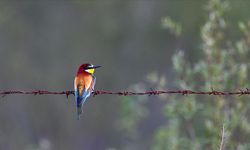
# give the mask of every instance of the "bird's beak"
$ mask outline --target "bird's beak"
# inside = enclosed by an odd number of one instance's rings
[[[100,68],[102,66],[96,65],[92,66],[94,67],[90,67],[95,69],[97,68]]]

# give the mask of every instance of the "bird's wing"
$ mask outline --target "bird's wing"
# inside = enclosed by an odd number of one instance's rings
[[[82,106],[85,101],[87,97],[86,96],[86,89],[84,83],[82,79],[78,77],[75,77],[74,86],[74,91],[76,104],[77,108],[76,106],[77,112],[77,117],[79,121],[80,116],[82,113]]]
[[[91,92],[95,90],[94,89],[96,82],[96,78],[97,77],[93,76],[92,75],[93,79],[91,83]]]
[[[78,80],[77,82],[78,78],[76,77],[75,76],[74,83],[74,95],[77,99],[78,95],[77,85],[78,83],[77,84]]]
[[[81,97],[82,93],[82,88],[83,90],[81,82],[79,78],[80,77],[75,77],[74,84],[74,90],[75,96],[76,98]]]

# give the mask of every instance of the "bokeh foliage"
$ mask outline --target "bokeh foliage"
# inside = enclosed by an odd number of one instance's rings
[[[167,122],[162,123],[153,133],[154,137],[151,149],[158,150],[164,149],[179,150],[204,150],[219,149],[220,142],[221,128],[225,123],[226,131],[226,136],[225,149],[231,150],[238,149],[243,150],[250,149],[250,133],[249,112],[250,104],[249,97],[243,96],[238,97],[220,96],[200,96],[179,96],[159,97],[163,100],[164,106],[162,112]],[[225,15],[230,9],[230,5],[229,1],[219,0],[209,0],[206,6],[207,17],[205,22],[202,26],[200,32],[201,41],[196,45],[200,45],[201,56],[197,61],[192,63],[187,61],[185,53],[181,50],[172,57],[174,70],[177,75],[175,80],[176,88],[183,89],[207,91],[214,89],[227,91],[230,90],[239,90],[243,88],[249,87],[249,73],[250,65],[249,61],[250,35],[250,23],[239,22],[237,28],[240,32],[240,38],[236,41],[230,34],[230,18],[226,18]],[[126,122],[130,121],[130,125],[128,129],[139,129],[141,125],[142,120],[146,118],[145,115],[141,115],[142,112],[148,112],[149,107],[145,106],[147,102],[148,98],[144,96],[144,100],[140,99],[139,101],[133,100],[124,104],[125,112],[125,118]],[[140,83],[131,89],[138,89],[143,90],[147,84],[160,89],[169,87],[164,79],[155,72],[149,76],[144,84]],[[163,27],[168,29],[172,33],[179,37],[181,33],[181,26],[172,19],[166,17],[163,21]]]

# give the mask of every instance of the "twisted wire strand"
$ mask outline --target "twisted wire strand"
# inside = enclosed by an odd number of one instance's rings
[[[137,96],[144,95],[149,95],[147,96],[156,95],[167,95],[171,94],[184,95],[202,95],[221,96],[231,96],[235,95],[239,96],[246,95],[250,95],[250,90],[247,88],[243,90],[242,89],[237,91],[219,91],[212,89],[210,90],[212,91],[203,91],[183,90],[151,90],[142,92],[124,91],[120,91],[114,92],[116,91],[111,91],[97,90],[92,92],[93,96],[100,95],[111,95],[128,96],[139,95]],[[74,95],[74,91],[57,91],[37,90],[26,91],[18,90],[0,90],[0,95],[3,97],[9,95],[13,95],[17,94],[24,95],[64,95],[68,98],[70,95]]]

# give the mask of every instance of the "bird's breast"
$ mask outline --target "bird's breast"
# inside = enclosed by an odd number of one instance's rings
[[[91,75],[87,74],[78,74],[75,78],[75,83],[74,81],[75,89],[78,89],[80,91],[89,89],[91,85],[91,83],[93,79],[93,77]]]

